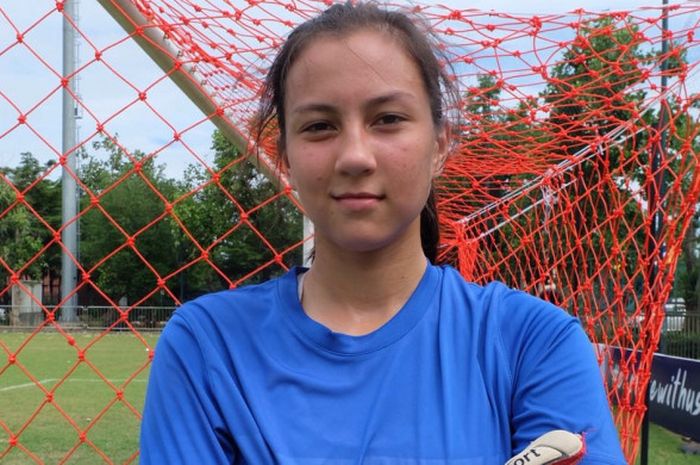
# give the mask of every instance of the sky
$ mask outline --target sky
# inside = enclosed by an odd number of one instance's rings
[[[103,50],[102,63],[92,64],[79,74],[78,91],[88,110],[79,111],[79,139],[84,139],[94,132],[97,121],[104,122],[110,133],[119,135],[119,140],[130,150],[137,148],[147,153],[158,151],[157,162],[166,165],[166,174],[171,177],[180,177],[188,164],[197,162],[196,157],[211,163],[211,135],[215,127],[210,122],[200,123],[203,115],[164,75],[132,40],[124,40],[125,32],[95,0],[80,0],[78,25],[85,37],[79,41],[78,66],[92,58],[94,49]],[[30,151],[42,161],[57,160],[61,147],[61,93],[55,90],[60,82],[62,63],[61,37],[62,17],[55,13],[49,13],[55,3],[51,1],[35,0],[31,2],[9,0],[0,3],[0,166],[15,166],[19,161],[21,152]],[[556,14],[583,8],[589,11],[604,11],[610,8],[610,0],[575,0],[537,1],[489,0],[487,10],[517,14]],[[615,10],[634,9],[644,5],[659,7],[661,2],[650,3],[627,0],[615,0]],[[452,7],[485,9],[483,3],[450,0],[443,3]],[[138,91],[148,89],[147,99],[121,111],[125,101],[137,99]],[[18,113],[26,114],[28,123],[10,131],[16,123]],[[11,46],[16,40],[15,29],[23,33],[24,46]],[[181,139],[162,149],[171,140],[174,130],[182,135]],[[684,17],[686,23],[697,24],[698,17]],[[55,178],[60,174],[57,168],[51,176]]]

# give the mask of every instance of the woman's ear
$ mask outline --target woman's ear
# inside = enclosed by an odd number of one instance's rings
[[[297,190],[295,178],[292,171],[287,163],[286,168],[287,179],[290,187],[295,191]]]
[[[433,161],[433,177],[437,177],[441,175],[443,170],[446,159],[449,151],[448,136],[448,130],[447,125],[443,124],[437,131],[436,134],[435,149]]]
[[[284,143],[281,136],[277,139],[277,151],[279,155],[280,159],[280,167],[287,177],[289,185],[291,186],[293,190],[296,190],[296,186],[294,177],[290,166],[289,161]]]

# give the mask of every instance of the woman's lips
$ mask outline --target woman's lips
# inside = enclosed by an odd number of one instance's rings
[[[370,209],[379,203],[383,198],[383,196],[370,193],[361,192],[359,193],[347,193],[331,196],[344,208],[353,211],[360,211]]]

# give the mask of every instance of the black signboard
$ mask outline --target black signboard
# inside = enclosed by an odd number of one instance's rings
[[[677,433],[691,438],[696,441],[700,441],[700,361],[663,355],[655,354],[652,366],[652,374],[649,389],[649,405],[650,421],[665,427]]]
[[[651,421],[676,433],[700,442],[700,360],[695,360],[658,354],[654,354],[651,377],[649,387],[649,413]],[[608,384],[614,379],[618,378],[619,362],[621,353],[619,348],[607,347],[607,356],[612,358],[612,369],[614,373],[606,373]],[[626,360],[630,359],[631,351],[627,349]],[[606,363],[602,366],[610,366]]]

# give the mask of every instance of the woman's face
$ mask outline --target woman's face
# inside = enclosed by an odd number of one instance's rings
[[[366,252],[380,249],[401,240],[414,241],[420,248],[420,213],[426,203],[433,177],[439,173],[446,154],[446,137],[444,131],[437,131],[432,120],[428,97],[418,67],[395,38],[385,32],[364,29],[339,37],[324,34],[308,44],[290,68],[286,85],[285,108],[286,127],[284,156],[288,164],[290,179],[307,214],[314,223],[317,249],[327,244],[345,251]]]

